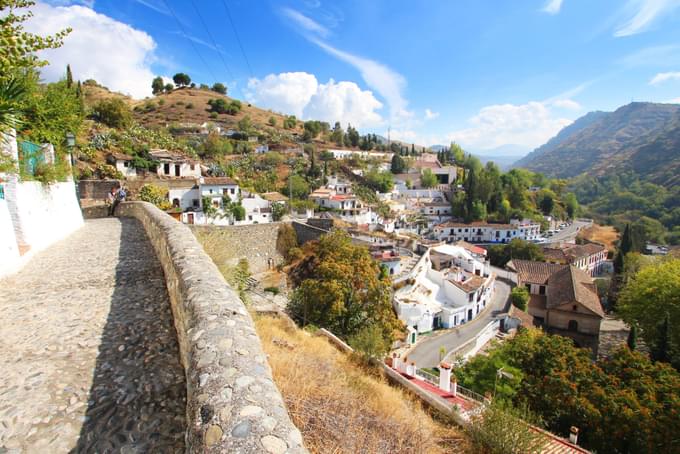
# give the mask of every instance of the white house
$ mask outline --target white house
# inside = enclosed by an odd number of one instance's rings
[[[483,222],[462,223],[458,222],[447,222],[434,226],[433,231],[433,235],[436,239],[449,242],[464,241],[483,243],[507,243],[516,238],[530,241],[539,239],[540,233],[540,224],[530,220],[511,220],[509,224],[495,224]]]
[[[394,296],[394,306],[398,316],[405,324],[414,328],[420,333],[430,331],[436,328],[451,328],[470,321],[478,315],[492,300],[495,278],[488,261],[480,253],[475,253],[462,245],[443,244],[429,248],[408,276],[407,285],[397,290]]]
[[[183,211],[190,210],[198,210],[201,206],[201,198],[198,184],[194,184],[183,187],[176,187],[168,189],[168,198],[174,208],[179,208]]]
[[[174,178],[201,178],[201,165],[197,162],[181,155],[162,149],[153,149],[148,153],[157,163],[156,169],[159,177]]]
[[[371,223],[375,220],[372,211],[361,202],[352,192],[351,184],[332,177],[327,186],[318,189],[311,193],[309,198],[321,207],[335,210],[344,221],[362,225]]]
[[[396,251],[392,250],[380,250],[372,252],[373,259],[379,262],[381,266],[383,266],[387,269],[390,276],[398,275],[401,271],[401,259],[399,255]]]
[[[240,189],[238,183],[234,180],[228,177],[202,177],[200,180],[200,196],[202,200],[205,197],[209,198],[212,204],[217,208],[222,208],[222,197],[224,196],[228,197],[230,201],[234,202],[238,201],[241,195]]]
[[[254,224],[269,223],[273,221],[271,202],[261,197],[257,194],[250,194],[246,197],[242,198],[241,203],[245,209],[246,215],[244,220],[235,222],[236,225]]]
[[[112,153],[107,157],[107,161],[112,165],[127,179],[133,179],[137,177],[136,169],[132,166],[133,157],[125,154],[119,153]]]

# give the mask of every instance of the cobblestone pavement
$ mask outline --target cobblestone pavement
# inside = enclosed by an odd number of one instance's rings
[[[141,225],[135,219],[100,219],[86,222],[85,226],[69,237],[37,255],[17,274],[0,281],[0,449],[0,453],[133,452],[182,452],[184,447],[185,411],[185,377],[180,363],[176,337],[162,270]]]

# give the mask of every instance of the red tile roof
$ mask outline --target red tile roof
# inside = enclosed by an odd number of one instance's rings
[[[209,185],[238,185],[238,183],[234,180],[228,177],[205,177],[204,179],[204,183],[202,184]]]

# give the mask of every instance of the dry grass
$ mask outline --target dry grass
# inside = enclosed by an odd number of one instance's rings
[[[261,317],[256,320],[256,327],[268,357],[275,381],[285,400],[292,419],[303,435],[306,447],[313,453],[447,453],[470,452],[470,443],[460,430],[436,421],[422,409],[420,403],[404,392],[388,385],[384,378],[371,375],[358,366],[350,357],[339,352],[323,338],[313,336],[296,328],[285,320],[269,317]]]
[[[594,242],[602,244],[609,250],[615,250],[619,234],[612,226],[605,226],[597,224],[593,224],[593,226],[587,229],[584,229],[578,236],[582,238]]]

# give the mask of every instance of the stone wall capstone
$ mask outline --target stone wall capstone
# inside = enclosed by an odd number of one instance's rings
[[[178,222],[151,204],[144,202],[125,202],[118,207],[117,216],[136,217],[142,222],[164,271],[180,347],[181,362],[184,367],[187,381],[187,425],[186,440],[187,452],[196,453],[256,452],[283,453],[305,453],[301,434],[291,421],[282,398],[272,378],[271,372],[251,318],[242,301],[226,282],[187,226]]]

